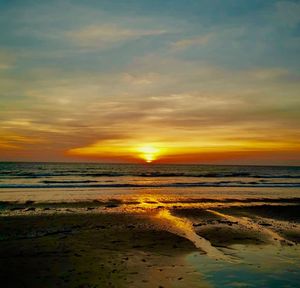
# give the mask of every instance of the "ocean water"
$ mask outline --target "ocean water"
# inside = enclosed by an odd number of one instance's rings
[[[23,195],[37,195],[52,199],[75,198],[92,198],[97,195],[102,196],[114,197],[145,193],[150,193],[160,195],[165,195],[190,198],[207,198],[221,197],[226,198],[230,197],[239,198],[278,197],[283,198],[300,196],[300,167],[256,166],[230,166],[196,165],[116,164],[56,163],[19,163],[1,162],[0,167],[0,200],[10,200]]]

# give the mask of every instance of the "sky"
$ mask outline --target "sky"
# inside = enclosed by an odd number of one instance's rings
[[[278,165],[300,165],[300,1],[248,0],[86,0],[33,1],[27,0],[0,0],[0,161],[76,161],[140,163],[144,161],[160,163],[192,163]]]

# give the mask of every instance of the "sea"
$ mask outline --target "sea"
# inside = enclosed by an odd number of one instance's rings
[[[300,197],[300,167],[290,166],[245,166],[195,165],[131,164],[69,163],[42,163],[0,162],[0,200],[3,201],[28,199],[53,201],[70,200],[84,200],[99,198],[114,198],[131,199],[146,194],[156,195],[159,199],[172,198],[188,199],[221,198],[283,198]]]

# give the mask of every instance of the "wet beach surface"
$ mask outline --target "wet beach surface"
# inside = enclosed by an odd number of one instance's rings
[[[284,199],[258,199],[251,201],[227,199],[212,201],[208,199],[202,199],[174,203],[170,201],[159,201],[154,197],[148,196],[135,201],[122,201],[115,199],[104,201],[95,200],[80,202],[36,202],[28,200],[24,202],[1,202],[0,234],[1,276],[2,282],[12,287],[297,287],[300,280],[300,252],[299,248],[300,236],[300,218],[299,214],[300,202],[298,198]]]

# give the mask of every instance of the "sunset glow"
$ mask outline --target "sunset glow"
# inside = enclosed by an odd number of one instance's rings
[[[188,5],[181,1],[169,3],[163,1],[149,6],[149,2],[141,0],[128,3],[123,1],[88,1],[84,3],[69,1],[40,2],[28,1],[5,1],[0,10],[1,19],[0,80],[1,89],[0,160],[9,161],[89,161],[121,163],[187,163],[300,165],[300,135],[299,60],[298,45],[299,3],[286,1],[236,2],[236,9],[222,1],[217,5],[208,2],[189,0],[194,4]]]
[[[138,148],[137,151],[140,153],[142,153],[138,155],[148,163],[150,163],[157,159],[157,158],[159,155],[159,149],[150,145],[146,146],[143,146]]]
[[[70,155],[75,155],[83,157],[88,156],[96,158],[99,157],[122,157],[130,159],[131,158],[134,162],[134,159],[141,159],[146,162],[150,163],[158,159],[159,156],[163,154],[163,150],[155,145],[151,144],[146,144],[135,147],[134,148],[134,144],[128,143],[128,147],[121,143],[108,141],[107,146],[100,143],[96,143],[92,145],[85,147],[70,149],[67,153]]]

